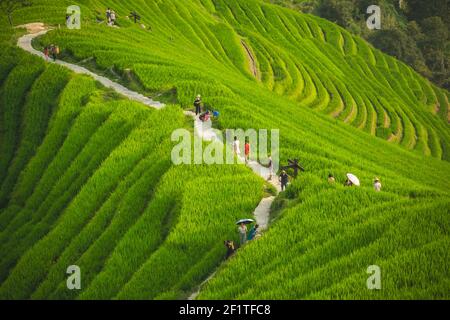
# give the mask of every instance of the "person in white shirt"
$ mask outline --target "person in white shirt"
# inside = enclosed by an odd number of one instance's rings
[[[236,136],[234,137],[233,148],[234,154],[239,157],[240,155],[240,143]]]
[[[111,15],[110,20],[111,25],[114,25],[114,23],[115,25],[116,15],[115,11],[111,11]]]
[[[380,192],[382,187],[380,180],[377,178],[375,178],[374,183],[374,188],[376,192]]]
[[[241,246],[245,244],[247,240],[247,226],[243,223],[242,222],[238,228],[239,236],[240,240],[240,244]]]

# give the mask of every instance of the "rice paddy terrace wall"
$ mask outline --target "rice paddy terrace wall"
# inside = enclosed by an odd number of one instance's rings
[[[3,42],[0,63],[0,251],[0,298],[159,299],[184,298],[220,265],[217,275],[201,290],[199,298],[237,299],[274,298],[448,298],[450,247],[448,217],[450,181],[448,110],[448,93],[430,84],[405,65],[377,51],[363,41],[327,21],[253,0],[129,1],[110,1],[81,1],[83,27],[79,30],[57,29],[50,32],[33,45],[56,43],[62,48],[62,58],[111,76],[124,76],[119,80],[156,100],[161,97],[175,104],[161,110],[152,110],[117,95],[88,78],[35,58]],[[263,182],[243,166],[172,166],[170,133],[177,128],[193,129],[182,113],[197,93],[221,113],[217,128],[280,129],[281,159],[300,158],[308,171],[275,200],[278,216],[262,239],[252,243],[223,265],[223,239],[237,237],[229,222],[251,213],[264,195]],[[64,13],[69,1],[34,1],[35,5],[15,13],[16,24],[40,21],[56,26],[64,23]],[[386,273],[384,292],[368,292],[365,286],[367,264],[379,264]],[[83,290],[67,291],[65,269],[75,263],[83,270]],[[360,189],[341,188],[345,172],[355,172],[363,183]],[[117,29],[100,22],[108,5],[118,12]],[[141,13],[144,28],[124,17],[133,9]],[[382,178],[383,192],[375,194],[370,186],[375,175]],[[336,174],[337,185],[330,185],[325,181],[329,172]]]
[[[91,21],[92,7],[86,8],[86,25],[80,30],[61,30],[48,36],[43,42],[57,42],[78,60],[93,59],[101,69],[130,70],[147,91],[156,93],[175,92],[177,101],[185,106],[190,105],[193,95],[201,91],[209,104],[221,109],[277,108],[250,100],[238,91],[243,86],[269,90],[300,107],[309,107],[386,140],[437,158],[447,159],[450,140],[448,132],[448,93],[430,83],[404,64],[380,52],[361,39],[325,20],[254,0],[245,1],[197,0],[198,1],[132,2],[126,5],[113,2],[95,2],[96,14],[102,17],[105,6],[114,6],[119,15],[118,28],[108,28],[103,24],[97,25]],[[133,25],[125,18],[131,8],[140,11],[145,29]]]

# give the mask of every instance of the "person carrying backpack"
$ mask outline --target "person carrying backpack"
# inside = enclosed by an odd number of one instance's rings
[[[254,239],[257,233],[257,229],[259,228],[259,225],[257,224],[253,226],[250,230],[247,237],[247,240],[250,241]]]
[[[226,240],[224,243],[227,250],[226,259],[228,259],[234,253],[236,249],[235,248],[234,242],[230,240]]]
[[[289,179],[289,177],[285,170],[283,170],[279,178],[279,179],[281,183],[281,190],[284,191],[288,183]]]

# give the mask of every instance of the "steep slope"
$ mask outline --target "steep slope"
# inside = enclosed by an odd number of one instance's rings
[[[201,91],[209,103],[220,109],[237,107],[235,103],[261,106],[238,92],[239,88],[246,85],[254,87],[257,83],[302,107],[310,107],[367,132],[427,155],[447,159],[450,140],[448,132],[448,102],[445,92],[422,78],[406,65],[384,54],[342,29],[323,19],[255,1],[192,1],[182,4],[176,1],[168,1],[163,4],[152,2],[131,2],[127,6],[117,5],[120,28],[106,28],[103,24],[95,25],[86,17],[86,23],[80,31],[62,29],[44,39],[44,43],[57,42],[77,60],[92,59],[101,70],[115,70],[120,73],[128,69],[148,93],[176,92],[175,99],[183,105],[190,105],[192,96]],[[144,26],[150,24],[151,30],[130,25],[130,20],[123,18],[131,8],[140,12]],[[104,7],[95,2],[96,12],[102,12]],[[99,42],[94,36],[101,33],[102,37]]]
[[[263,182],[243,166],[173,166],[170,161],[171,133],[176,128],[192,128],[180,111],[191,106],[193,96],[200,92],[206,103],[221,112],[217,128],[280,129],[280,156],[283,163],[289,158],[300,158],[308,173],[297,180],[276,200],[277,218],[263,238],[248,245],[223,266],[199,298],[436,298],[448,296],[448,222],[450,165],[446,160],[450,133],[445,115],[448,106],[448,93],[434,87],[401,64],[326,21],[255,1],[169,1],[82,1],[82,30],[55,29],[34,44],[37,48],[54,42],[64,50],[61,57],[112,77],[145,94],[177,104],[157,112],[101,88],[90,78],[75,75],[16,50],[2,50],[0,69],[0,97],[2,165],[0,224],[0,244],[3,254],[0,260],[0,297],[6,298],[157,299],[183,298],[219,265],[224,255],[222,240],[236,238],[233,221],[252,212],[263,196]],[[62,23],[67,2],[35,1],[35,7],[17,11],[16,23],[34,22]],[[367,265],[378,264],[386,271],[386,291],[369,293],[365,285]],[[72,264],[80,265],[83,275],[82,291],[69,291],[66,287],[65,269]],[[346,189],[326,184],[326,177],[331,171],[340,185],[348,171],[360,176],[362,189]],[[117,11],[119,28],[111,28],[97,22],[108,5]],[[123,17],[132,9],[140,12],[145,29]],[[375,194],[370,186],[375,175],[383,180],[383,193]],[[421,276],[408,279],[405,268]],[[245,281],[237,281],[250,271]]]
[[[0,244],[3,253],[0,263],[0,296],[4,298],[75,298],[80,292],[67,291],[64,274],[68,265],[77,264],[83,271],[83,284],[92,288],[84,294],[92,298],[113,298],[148,259],[156,259],[169,250],[170,256],[165,259],[175,259],[177,267],[191,274],[190,278],[182,277],[183,272],[175,272],[169,276],[167,267],[162,270],[167,281],[157,289],[159,295],[174,285],[183,283],[184,290],[194,287],[221,259],[222,236],[233,237],[233,231],[226,227],[228,221],[233,221],[256,206],[263,192],[261,179],[242,166],[213,167],[203,166],[171,168],[171,131],[190,125],[177,107],[168,107],[159,112],[126,100],[109,91],[97,87],[93,79],[72,74],[58,66],[46,64],[17,50],[2,55],[2,62],[9,62],[14,66],[7,72],[2,69],[3,81],[1,88],[2,147],[12,155],[8,170],[1,170],[6,179],[2,180],[2,200]],[[241,199],[226,206],[222,200],[225,195]],[[213,215],[214,223],[208,225],[208,233],[201,224]],[[110,283],[111,273],[115,278],[114,287],[106,290],[102,287]],[[215,205],[202,210],[204,200]],[[188,237],[185,230],[190,230],[196,237]],[[12,106],[23,112],[13,114]],[[6,154],[1,159],[8,165]],[[6,140],[15,135],[17,140]],[[143,297],[140,290],[135,296]],[[189,253],[183,248],[192,248]]]
[[[306,176],[296,182],[296,187],[302,187],[300,201],[291,204],[267,235],[244,250],[220,269],[200,294],[199,299],[412,299],[449,299],[448,280],[450,275],[448,266],[449,252],[449,223],[448,216],[450,204],[448,197],[426,194],[408,198],[387,193],[375,194],[369,189],[352,190],[324,183],[311,176]],[[367,269],[375,264],[381,271],[381,290],[368,290],[367,281],[372,272]]]

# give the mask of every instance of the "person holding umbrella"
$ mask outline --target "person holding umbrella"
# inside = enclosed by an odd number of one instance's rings
[[[354,174],[348,173],[347,175],[347,179],[345,183],[345,186],[350,186],[348,187],[355,186],[360,186],[360,182],[358,178]]]
[[[246,227],[245,223],[241,223],[241,224],[238,228],[240,243],[241,247],[242,246],[246,243],[247,237],[247,225]]]
[[[238,230],[240,242],[241,247],[242,246],[246,243],[247,239],[247,224],[250,224],[254,222],[254,220],[250,219],[242,219],[235,223],[238,225],[239,225]]]

